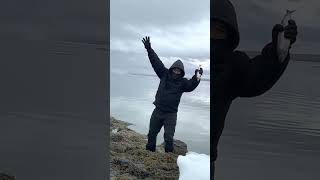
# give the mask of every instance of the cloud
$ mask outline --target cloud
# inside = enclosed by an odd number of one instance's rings
[[[188,22],[192,22],[196,21],[204,16],[208,16],[210,11],[209,0],[204,1],[184,0],[174,0],[176,1],[168,0],[158,0],[154,1],[144,0],[138,0],[134,1],[128,0],[110,0],[111,11],[110,15],[111,19],[111,24],[122,22],[139,25],[139,26],[152,25],[169,26],[179,24],[184,24]]]
[[[160,58],[166,67],[170,67],[172,64],[174,62],[179,59],[184,63],[184,65],[185,69],[192,70],[193,70],[199,67],[200,64],[203,69],[203,70],[208,71],[210,70],[210,59],[200,59],[190,58],[172,57],[165,57],[161,56],[158,58]]]
[[[209,57],[210,51],[210,39],[209,41],[210,34],[209,30],[210,26],[209,17],[206,19],[204,19],[198,22],[193,22],[188,24],[161,28],[156,26],[141,27],[137,25],[127,24],[122,26],[122,30],[127,32],[130,36],[129,35],[125,38],[117,36],[111,36],[111,50],[116,50],[130,52],[138,52],[145,51],[143,45],[141,41],[144,36],[150,36],[151,43],[153,48],[164,55],[175,56],[196,56]]]
[[[186,61],[191,61],[191,59],[197,59],[200,61],[210,58],[210,0],[196,2],[192,0],[178,0],[174,1],[168,0],[158,1],[136,0],[138,1],[118,0],[112,0],[111,5],[110,24],[111,22],[110,41],[110,45],[111,51],[116,51],[128,54],[135,54],[146,55],[146,51],[141,41],[143,37],[150,36],[152,47],[160,57],[165,57],[164,60],[177,57]]]

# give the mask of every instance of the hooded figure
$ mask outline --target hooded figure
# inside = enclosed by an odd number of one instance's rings
[[[260,54],[253,58],[249,58],[246,53],[234,50],[238,46],[240,38],[236,16],[234,8],[230,1],[226,0],[214,0],[211,4],[211,30],[214,36],[210,38],[212,50],[211,59],[211,63],[213,71],[212,75],[213,83],[212,93],[213,122],[211,122],[211,133],[213,137],[211,140],[212,159],[211,166],[211,170],[214,176],[214,163],[217,157],[217,146],[224,127],[226,115],[233,100],[238,97],[252,97],[260,95],[271,89],[283,73],[289,61],[290,57],[289,53],[285,60],[282,62],[279,61],[276,49],[277,45],[277,36],[279,32],[284,31],[285,37],[291,40],[291,44],[295,42],[297,34],[297,26],[293,20],[289,20],[289,25],[285,27],[278,24],[273,27],[272,34],[272,41],[265,46]]]
[[[148,139],[148,144],[146,145],[146,149],[152,151],[156,151],[156,138],[163,125],[164,128],[165,152],[173,152],[173,136],[174,136],[177,117],[178,108],[182,94],[185,92],[190,92],[194,90],[198,85],[200,83],[200,79],[197,79],[198,68],[195,71],[195,75],[189,80],[184,77],[185,73],[183,64],[181,60],[176,60],[168,70],[151,47],[149,36],[143,39],[144,46],[147,50],[149,59],[152,66],[160,81],[156,95],[153,103],[156,107],[153,112],[151,116],[149,128]],[[201,68],[199,71],[200,75],[204,72]]]

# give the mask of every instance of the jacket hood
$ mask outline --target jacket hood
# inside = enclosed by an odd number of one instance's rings
[[[223,23],[227,26],[228,36],[228,41],[231,42],[231,47],[233,51],[237,46],[238,46],[240,38],[237,21],[236,13],[234,7],[230,1],[228,0],[213,0],[211,4],[211,15],[210,19],[211,23],[214,23],[214,21],[219,21]]]
[[[182,70],[182,76],[183,78],[185,74],[184,67],[184,66],[181,60],[178,60],[174,62],[171,66],[169,70],[173,69],[174,68],[178,68]]]

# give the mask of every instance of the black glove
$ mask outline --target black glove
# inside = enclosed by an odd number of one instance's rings
[[[142,41],[144,45],[147,50],[150,49],[151,49],[150,37],[146,36],[145,39],[144,37]]]
[[[294,20],[290,20],[289,19],[288,24],[284,29],[284,34],[285,38],[290,39],[290,43],[292,44],[296,42],[296,38],[298,33],[297,30],[297,26]]]
[[[297,26],[294,20],[289,20],[288,23],[289,24],[285,27],[284,28],[281,24],[277,24],[273,27],[272,32],[272,41],[275,46],[277,44],[278,34],[283,31],[284,31],[284,37],[290,39],[290,43],[292,44],[295,43],[298,32],[297,31]]]
[[[203,69],[201,67],[200,70],[196,69],[195,72],[195,74],[196,76],[198,71],[201,76],[203,73]]]
[[[272,43],[274,46],[275,47],[276,47],[278,38],[278,34],[283,31],[284,31],[284,27],[280,24],[277,24],[273,27],[272,32]]]

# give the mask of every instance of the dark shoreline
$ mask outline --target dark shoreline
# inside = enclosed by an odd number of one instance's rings
[[[320,54],[311,54],[295,53],[290,53],[291,57],[291,60],[295,61],[312,62],[320,62]],[[247,56],[253,57],[259,54],[261,52],[257,51],[249,51],[241,50],[239,51],[243,51],[247,53],[249,55]]]

